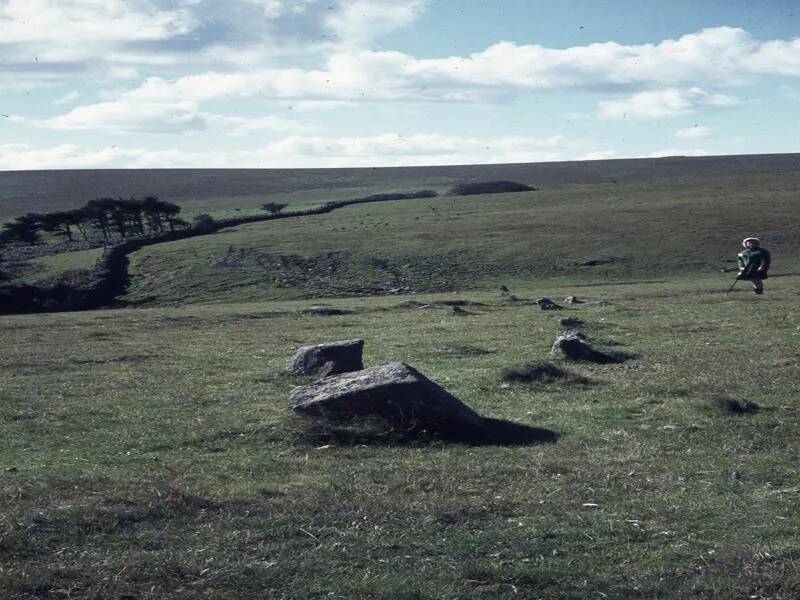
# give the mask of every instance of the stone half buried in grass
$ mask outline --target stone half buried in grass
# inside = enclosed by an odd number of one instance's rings
[[[343,309],[327,306],[312,306],[300,311],[300,314],[322,316],[332,316],[352,314],[352,310]]]
[[[534,304],[538,305],[541,310],[559,310],[563,308],[563,307],[557,304],[549,298],[543,297],[535,300]]]
[[[519,444],[555,441],[557,435],[550,431],[483,417],[457,398],[407,364],[396,362],[358,372],[329,377],[294,389],[290,397],[293,409],[300,414],[324,418],[334,424],[363,419],[380,419],[390,427],[407,432],[431,433],[449,440],[478,444],[496,443]]]
[[[568,318],[563,318],[559,320],[559,325],[563,327],[574,328],[579,328],[585,326],[585,322],[579,319],[572,317],[566,317]]]
[[[602,364],[610,364],[623,362],[635,356],[619,352],[613,354],[608,354],[597,350],[589,344],[584,333],[574,330],[558,331],[551,351],[553,355],[562,356],[568,360],[579,361],[587,361]]]
[[[298,349],[291,361],[288,368],[291,373],[297,375],[312,375],[325,376],[363,370],[363,353],[364,339],[352,339],[302,347]]]

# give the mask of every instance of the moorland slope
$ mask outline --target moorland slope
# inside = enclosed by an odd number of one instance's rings
[[[562,279],[581,284],[674,277],[691,278],[735,267],[735,256],[743,237],[756,234],[774,252],[774,274],[791,272],[800,257],[798,195],[800,173],[752,174],[547,187],[531,192],[425,199],[349,206],[328,214],[249,224],[222,230],[214,235],[149,246],[131,254],[131,282],[126,301],[149,304],[240,301],[382,294],[393,292],[420,292],[486,289],[499,285]]]
[[[0,317],[0,597],[20,600],[51,598],[430,598],[454,599],[518,598],[796,598],[800,583],[800,449],[798,445],[800,374],[798,294],[800,174],[787,157],[783,170],[713,170],[714,163],[689,159],[691,168],[637,178],[546,184],[494,167],[489,178],[520,179],[541,188],[534,192],[411,200],[349,206],[326,214],[235,226],[210,235],[150,246],[131,254],[132,283],[126,300],[147,307]],[[484,416],[555,431],[558,443],[531,445],[449,443],[435,438],[405,439],[390,431],[365,436],[358,428],[301,419],[290,411],[289,392],[310,379],[288,374],[286,364],[298,346],[357,337],[365,339],[365,366],[406,361]],[[754,296],[744,284],[726,294],[740,237],[756,234],[774,253],[774,273],[765,296]],[[590,343],[619,362],[569,362],[550,354],[551,344],[564,316],[579,320]],[[94,250],[42,257],[53,272],[96,260]],[[570,377],[508,379],[507,372],[529,373],[550,360]],[[529,300],[545,295],[560,302],[569,293],[585,301],[545,312]],[[386,297],[390,288],[441,293]],[[429,180],[407,180],[403,191],[432,187]],[[212,209],[232,199],[207,197]]]
[[[800,154],[776,154],[703,157],[671,157],[655,159],[635,159],[462,166],[344,169],[177,169],[18,171],[0,172],[0,221],[28,212],[48,212],[76,208],[92,198],[105,196],[120,197],[155,195],[181,205],[186,213],[255,208],[265,201],[284,201],[292,204],[315,203],[361,196],[379,192],[431,188],[443,191],[454,183],[463,181],[505,179],[546,187],[575,184],[630,183],[656,180],[755,174],[800,172]]]

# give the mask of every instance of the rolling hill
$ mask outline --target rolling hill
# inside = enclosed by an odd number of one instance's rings
[[[50,212],[80,206],[90,199],[101,196],[123,197],[153,194],[182,206],[187,213],[255,208],[265,201],[281,200],[293,204],[315,203],[389,191],[430,188],[443,191],[456,182],[472,180],[511,180],[547,187],[575,184],[630,183],[663,179],[667,180],[754,174],[780,174],[800,171],[800,155],[795,154],[704,157],[672,157],[666,158],[488,165],[363,169],[176,169],[31,171],[0,172],[0,221],[28,212]]]
[[[794,233],[800,226],[797,191],[800,187],[800,173],[787,173],[659,180],[644,182],[566,185],[529,192],[412,200],[351,206],[323,215],[241,225],[216,234],[146,247],[131,255],[132,285],[125,300],[136,303],[213,302],[385,294],[392,291],[419,292],[488,289],[502,283],[566,279],[580,283],[702,276],[731,267],[742,237],[758,234],[775,255],[774,272],[792,272],[800,255],[800,246]]]
[[[129,255],[131,284],[118,306],[101,310],[0,316],[0,597],[21,600],[49,598],[424,598],[463,599],[508,598],[796,598],[800,583],[799,429],[800,321],[796,311],[800,284],[800,176],[796,156],[781,156],[372,171],[295,173],[231,172],[214,184],[215,172],[123,172],[2,174],[6,201],[41,180],[37,210],[69,204],[70,177],[83,181],[80,195],[111,186],[135,194],[151,183],[162,196],[181,193],[186,209],[243,210],[266,190],[275,200],[289,194],[297,204],[397,190],[444,189],[457,179],[518,179],[540,188],[532,192],[403,200],[346,206],[330,213],[237,225],[206,235],[146,246]],[[357,422],[310,421],[291,412],[290,392],[313,378],[289,374],[286,364],[300,345],[363,338],[365,367],[405,361],[486,417],[556,432],[555,443],[534,444],[407,437],[399,430],[367,431]],[[733,262],[743,236],[758,234],[773,253],[774,265],[765,296],[754,296],[743,283],[727,295]],[[612,362],[571,361],[550,352],[565,316]],[[101,247],[32,257],[31,280],[93,264]],[[547,312],[531,301],[545,295],[564,306]],[[525,377],[548,366],[564,378]]]

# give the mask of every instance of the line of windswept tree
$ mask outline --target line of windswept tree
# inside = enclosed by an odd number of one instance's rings
[[[181,210],[178,205],[161,200],[153,195],[140,200],[135,198],[117,199],[107,197],[90,200],[85,206],[76,209],[51,213],[28,213],[4,224],[0,233],[0,242],[35,244],[42,242],[41,233],[46,232],[72,242],[78,235],[85,240],[96,239],[113,240],[160,233],[187,226],[189,224],[178,216]]]

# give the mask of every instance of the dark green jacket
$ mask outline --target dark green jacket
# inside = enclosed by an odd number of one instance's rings
[[[739,271],[742,279],[748,280],[755,279],[767,279],[767,274],[771,261],[770,253],[765,249],[760,247],[753,247],[755,248],[745,250],[738,254]]]

